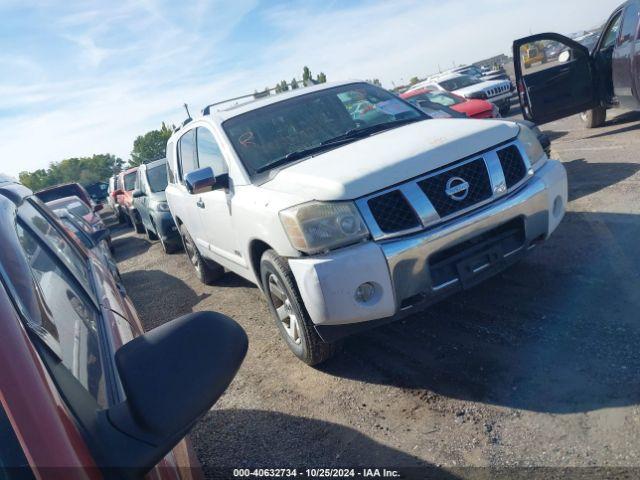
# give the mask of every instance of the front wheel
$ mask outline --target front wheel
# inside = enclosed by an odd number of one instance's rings
[[[339,350],[339,344],[324,342],[314,328],[295,283],[293,275],[286,260],[279,256],[272,250],[268,250],[262,255],[260,272],[262,286],[271,312],[281,335],[293,353],[301,360],[309,365],[317,365],[332,357]]]
[[[211,285],[216,280],[220,278],[224,275],[224,268],[216,263],[206,261],[199,252],[198,249],[189,233],[184,225],[180,225],[180,231],[183,242],[185,252],[190,262],[196,271],[198,277],[201,282],[207,285]]]
[[[606,108],[599,106],[587,111],[580,114],[580,117],[586,128],[595,128],[603,126],[606,120]]]

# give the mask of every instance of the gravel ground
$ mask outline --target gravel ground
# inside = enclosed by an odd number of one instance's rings
[[[235,318],[247,331],[251,343],[246,361],[228,391],[193,430],[192,439],[199,457],[209,474],[217,467],[430,466],[446,469],[459,477],[472,477],[478,470],[455,470],[459,467],[556,466],[640,466],[640,355],[640,152],[640,115],[612,113],[606,128],[586,131],[575,117],[543,126],[552,135],[554,151],[568,169],[571,199],[566,217],[552,238],[506,272],[469,291],[457,295],[414,317],[348,339],[342,354],[314,370],[295,359],[281,340],[259,289],[231,273],[213,287],[200,285],[183,254],[164,255],[159,245],[125,230],[118,231],[114,242],[122,278],[148,329],[188,312],[213,309]]]

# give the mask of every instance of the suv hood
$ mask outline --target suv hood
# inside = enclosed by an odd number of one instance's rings
[[[517,136],[520,127],[511,122],[487,120],[439,119],[422,121],[379,133],[293,164],[280,170],[273,179],[260,186],[264,188],[297,196],[301,201],[320,200],[340,200],[355,199],[423,174],[510,140]]]

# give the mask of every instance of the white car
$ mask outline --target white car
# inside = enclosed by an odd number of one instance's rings
[[[228,269],[258,285],[265,295],[279,331],[295,355],[309,364],[318,364],[332,355],[343,336],[396,319],[500,272],[550,236],[563,217],[567,198],[567,175],[560,161],[549,160],[531,130],[506,121],[450,119],[436,120],[383,89],[364,82],[353,81],[302,88],[219,111],[209,105],[198,118],[188,120],[172,135],[167,146],[169,181],[166,194],[170,209],[183,238],[187,254],[202,282],[211,283]],[[378,114],[353,119],[352,106],[366,100]]]
[[[446,73],[448,74],[437,75],[415,85],[409,90],[413,90],[419,88],[430,87],[450,92],[468,99],[477,99],[486,100],[497,106],[501,115],[508,115],[511,106],[512,88],[511,81],[506,79],[496,80],[484,80],[475,76],[456,73]]]

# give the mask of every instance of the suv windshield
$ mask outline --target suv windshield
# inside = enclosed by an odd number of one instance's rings
[[[473,85],[480,83],[480,80],[474,77],[467,75],[461,75],[461,76],[440,82],[439,81],[439,85],[443,88],[448,91],[453,91],[467,87]]]
[[[167,166],[165,162],[163,164],[156,166],[147,169],[147,178],[150,188],[153,193],[166,191],[165,190],[168,184],[167,173]]]
[[[240,159],[251,174],[264,172],[279,165],[328,150],[338,145],[357,140],[371,134],[409,122],[429,118],[413,106],[383,89],[366,83],[360,83],[336,87],[299,96],[247,112],[224,122],[223,126]]]

